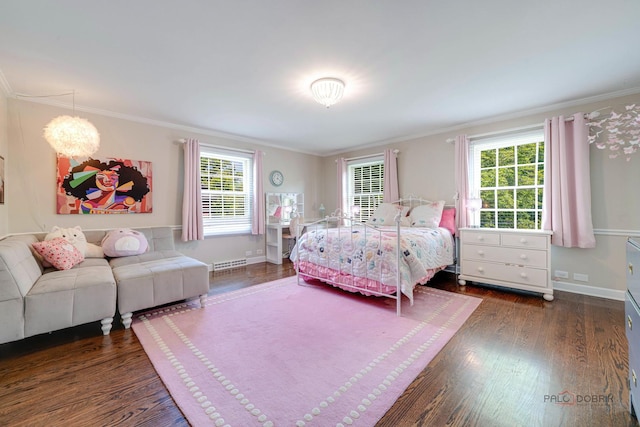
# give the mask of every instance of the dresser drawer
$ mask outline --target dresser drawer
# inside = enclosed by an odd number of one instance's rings
[[[626,253],[627,261],[627,269],[626,274],[628,291],[636,302],[640,304],[640,243],[633,240],[632,238],[627,241],[627,249]]]
[[[515,247],[522,248],[541,249],[546,250],[548,240],[547,236],[543,235],[522,234],[518,234],[503,233],[501,236],[501,242],[503,246]]]
[[[492,233],[484,231],[478,230],[461,230],[461,240],[465,243],[473,243],[491,245],[500,245],[500,233]]]
[[[629,343],[630,351],[633,347],[637,352],[640,352],[640,310],[636,304],[631,298],[630,294],[627,292],[625,295],[625,325],[626,335]]]
[[[477,281],[483,282],[485,279],[489,284],[493,280],[497,280],[516,283],[544,288],[548,287],[548,270],[531,268],[487,262],[468,260],[462,264],[462,269],[461,273],[466,276],[472,276],[477,277]]]
[[[473,244],[464,244],[461,248],[461,259],[493,261],[498,262],[542,268],[547,268],[547,251],[528,249],[519,249],[500,247],[475,245]]]
[[[629,377],[630,393],[633,401],[636,405],[633,407],[637,410],[640,409],[636,406],[640,399],[640,354],[638,353],[640,349],[632,349],[630,346],[629,351]]]

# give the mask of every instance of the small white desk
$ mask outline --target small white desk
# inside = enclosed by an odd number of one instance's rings
[[[271,263],[278,264],[282,264],[283,256],[283,230],[288,232],[289,224],[274,223],[272,224],[267,224],[266,231],[266,260]]]

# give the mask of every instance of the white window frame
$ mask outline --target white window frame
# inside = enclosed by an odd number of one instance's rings
[[[525,212],[534,211],[535,230],[541,229],[542,204],[538,197],[538,192],[543,192],[543,184],[539,184],[538,176],[540,171],[538,166],[541,162],[544,167],[544,159],[538,159],[540,149],[536,149],[536,162],[523,165],[517,165],[517,154],[514,160],[515,176],[515,184],[511,186],[500,186],[497,180],[498,171],[502,167],[496,163],[496,187],[486,187],[487,191],[492,188],[496,190],[514,190],[514,205],[512,209],[498,208],[496,199],[493,207],[483,207],[477,212],[472,213],[471,224],[479,224],[482,228],[481,218],[482,212],[494,212],[494,227],[505,229],[518,229],[518,212]],[[495,137],[478,139],[472,141],[469,148],[469,190],[471,198],[481,197],[482,190],[480,181],[481,161],[480,152],[486,150],[513,147],[533,143],[538,143],[544,145],[544,133],[543,128],[525,131]],[[535,193],[534,198],[535,206],[531,209],[517,208],[517,189],[533,189]],[[518,166],[535,165],[534,185],[519,185],[518,180]],[[498,216],[499,212],[513,212],[514,222],[507,227],[505,223],[499,224]]]
[[[348,178],[347,187],[347,199],[349,212],[345,212],[348,216],[360,221],[367,221],[372,215],[383,199],[384,187],[384,156],[376,156],[363,159],[347,161],[347,174]],[[357,186],[356,171],[358,168],[379,165],[380,169],[380,176],[368,177],[369,181],[362,186]],[[353,210],[354,205],[360,208]],[[357,203],[356,199],[362,199]]]
[[[220,149],[201,145],[200,149],[201,169],[201,187],[204,236],[243,234],[250,234],[252,229],[253,203],[253,154]],[[220,160],[226,162],[230,162],[232,166],[231,175],[226,174],[227,179],[236,176],[236,166],[242,167],[243,173],[240,177],[242,185],[241,190],[233,188],[229,189],[209,188],[205,181],[209,178],[218,175],[221,179],[225,174],[221,171],[219,175],[214,173],[208,173],[201,164],[205,160],[210,161]],[[228,197],[242,197],[244,206],[241,216],[233,212],[236,208]],[[217,214],[214,210],[213,203],[214,197],[221,197],[223,201],[222,209],[218,209]],[[223,205],[226,196],[227,206]]]

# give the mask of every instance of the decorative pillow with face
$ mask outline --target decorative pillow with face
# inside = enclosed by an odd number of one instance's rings
[[[63,228],[56,226],[54,226],[49,234],[45,235],[44,241],[49,241],[58,238],[63,238],[77,248],[82,255],[85,256],[87,249],[87,241],[85,236],[80,226],[78,226],[71,228]]]
[[[138,231],[125,228],[110,230],[102,241],[101,245],[105,255],[111,257],[119,257],[137,255],[144,253],[148,247],[148,243],[144,234]]]

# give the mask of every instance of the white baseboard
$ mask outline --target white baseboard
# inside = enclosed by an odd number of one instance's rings
[[[564,291],[579,294],[615,300],[624,301],[625,297],[625,291],[621,291],[585,285],[581,285],[567,282],[557,281],[553,281],[554,290]]]
[[[264,256],[253,257],[247,258],[247,265],[252,264],[260,263],[262,262],[266,262],[266,255],[262,255]]]

